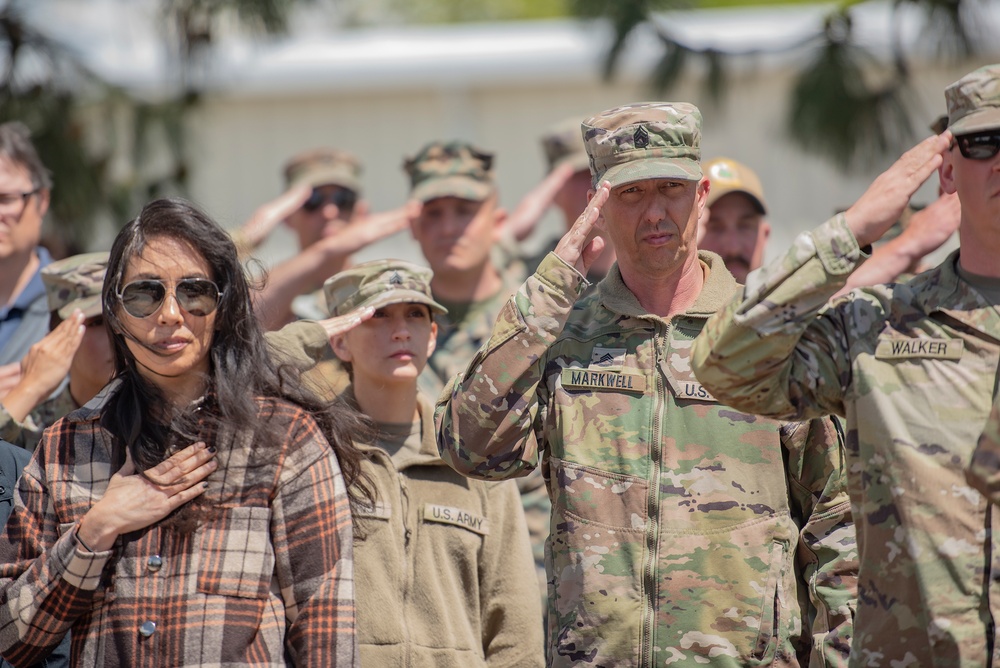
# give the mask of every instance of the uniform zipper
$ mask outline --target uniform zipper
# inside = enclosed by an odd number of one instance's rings
[[[647,529],[646,533],[647,559],[643,566],[642,585],[644,605],[642,627],[640,633],[640,647],[639,666],[652,666],[652,656],[654,644],[653,630],[656,613],[657,567],[658,541],[659,528],[658,521],[659,511],[660,465],[662,445],[662,422],[661,417],[665,400],[662,374],[660,370],[664,344],[667,332],[659,333],[661,325],[655,324],[654,335],[655,357],[654,372],[656,390],[654,406],[652,437],[650,444],[650,470],[647,500]]]
[[[406,611],[409,603],[409,594],[412,588],[411,575],[414,569],[411,569],[411,544],[412,530],[409,524],[409,500],[406,480],[390,460],[390,464],[396,472],[397,479],[399,484],[401,512],[401,516],[404,534],[404,569],[402,585],[403,589],[402,595],[403,605],[401,624],[404,638],[404,646],[410,648],[410,634]],[[411,652],[407,651],[404,664],[408,667],[412,665]]]

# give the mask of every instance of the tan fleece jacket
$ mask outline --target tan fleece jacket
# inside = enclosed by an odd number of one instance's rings
[[[422,424],[422,442],[419,454],[404,449],[392,457],[378,446],[358,444],[366,454],[364,469],[374,480],[379,500],[375,507],[354,515],[361,538],[355,539],[356,603],[362,667],[401,666],[447,668],[543,666],[540,596],[518,489],[512,481],[496,483],[467,479],[446,466],[437,454],[431,405],[421,396],[418,408]]]

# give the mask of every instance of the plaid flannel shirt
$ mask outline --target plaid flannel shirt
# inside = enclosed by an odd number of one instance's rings
[[[75,534],[80,519],[104,493],[111,475],[112,435],[100,425],[101,410],[115,388],[111,387],[89,404],[56,423],[46,434],[19,483],[15,505],[0,546],[0,653],[17,665],[31,663],[58,643],[68,629],[72,631],[72,664],[88,666],[357,666],[352,557],[352,526],[347,493],[336,457],[312,417],[295,405],[278,400],[260,399],[260,410],[286,433],[277,452],[255,452],[249,447],[228,447],[224,444],[250,440],[246,433],[199,433],[208,445],[217,444],[219,468],[208,477],[209,487],[200,499],[208,514],[195,532],[185,534],[159,524],[119,537],[112,551],[90,553],[80,546]]]

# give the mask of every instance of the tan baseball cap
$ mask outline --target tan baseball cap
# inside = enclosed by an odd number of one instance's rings
[[[709,207],[724,195],[735,192],[743,193],[749,197],[763,216],[767,214],[767,206],[760,180],[755,172],[747,166],[732,159],[724,157],[718,157],[704,163],[702,167],[710,183],[710,188],[707,203]]]
[[[593,183],[595,187],[606,179],[613,186],[651,178],[673,178],[683,180],[698,180],[702,177],[700,144],[702,117],[697,107],[688,103],[641,102],[614,108],[587,119],[582,124],[583,137],[590,162]]]
[[[336,185],[353,191],[360,194],[361,190],[360,176],[362,171],[361,163],[356,156],[345,151],[330,149],[315,149],[300,153],[289,159],[284,168],[284,174],[287,187],[306,186],[313,188],[325,185]]]
[[[945,89],[949,123],[948,128],[955,135],[969,134],[987,130],[1000,128],[1000,63],[982,67],[966,75]]]
[[[389,259],[363,263],[341,272],[326,280],[323,287],[327,308],[331,316],[339,316],[360,308],[369,307],[378,308],[397,303],[414,303],[425,304],[434,312],[445,314],[448,310],[433,299],[430,284],[433,273],[430,269],[401,260]]]

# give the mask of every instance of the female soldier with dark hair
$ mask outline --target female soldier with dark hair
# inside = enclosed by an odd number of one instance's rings
[[[16,503],[0,548],[0,652],[14,663],[26,663],[43,654],[71,628],[73,665],[135,666],[274,665],[344,666],[356,664],[351,553],[352,531],[347,490],[359,483],[359,456],[349,436],[360,423],[350,412],[320,402],[302,390],[295,369],[273,363],[252,309],[247,280],[228,235],[202,212],[180,199],[151,201],[119,234],[112,247],[103,293],[104,311],[115,354],[115,380],[91,403],[55,424],[47,433],[20,481]]]

